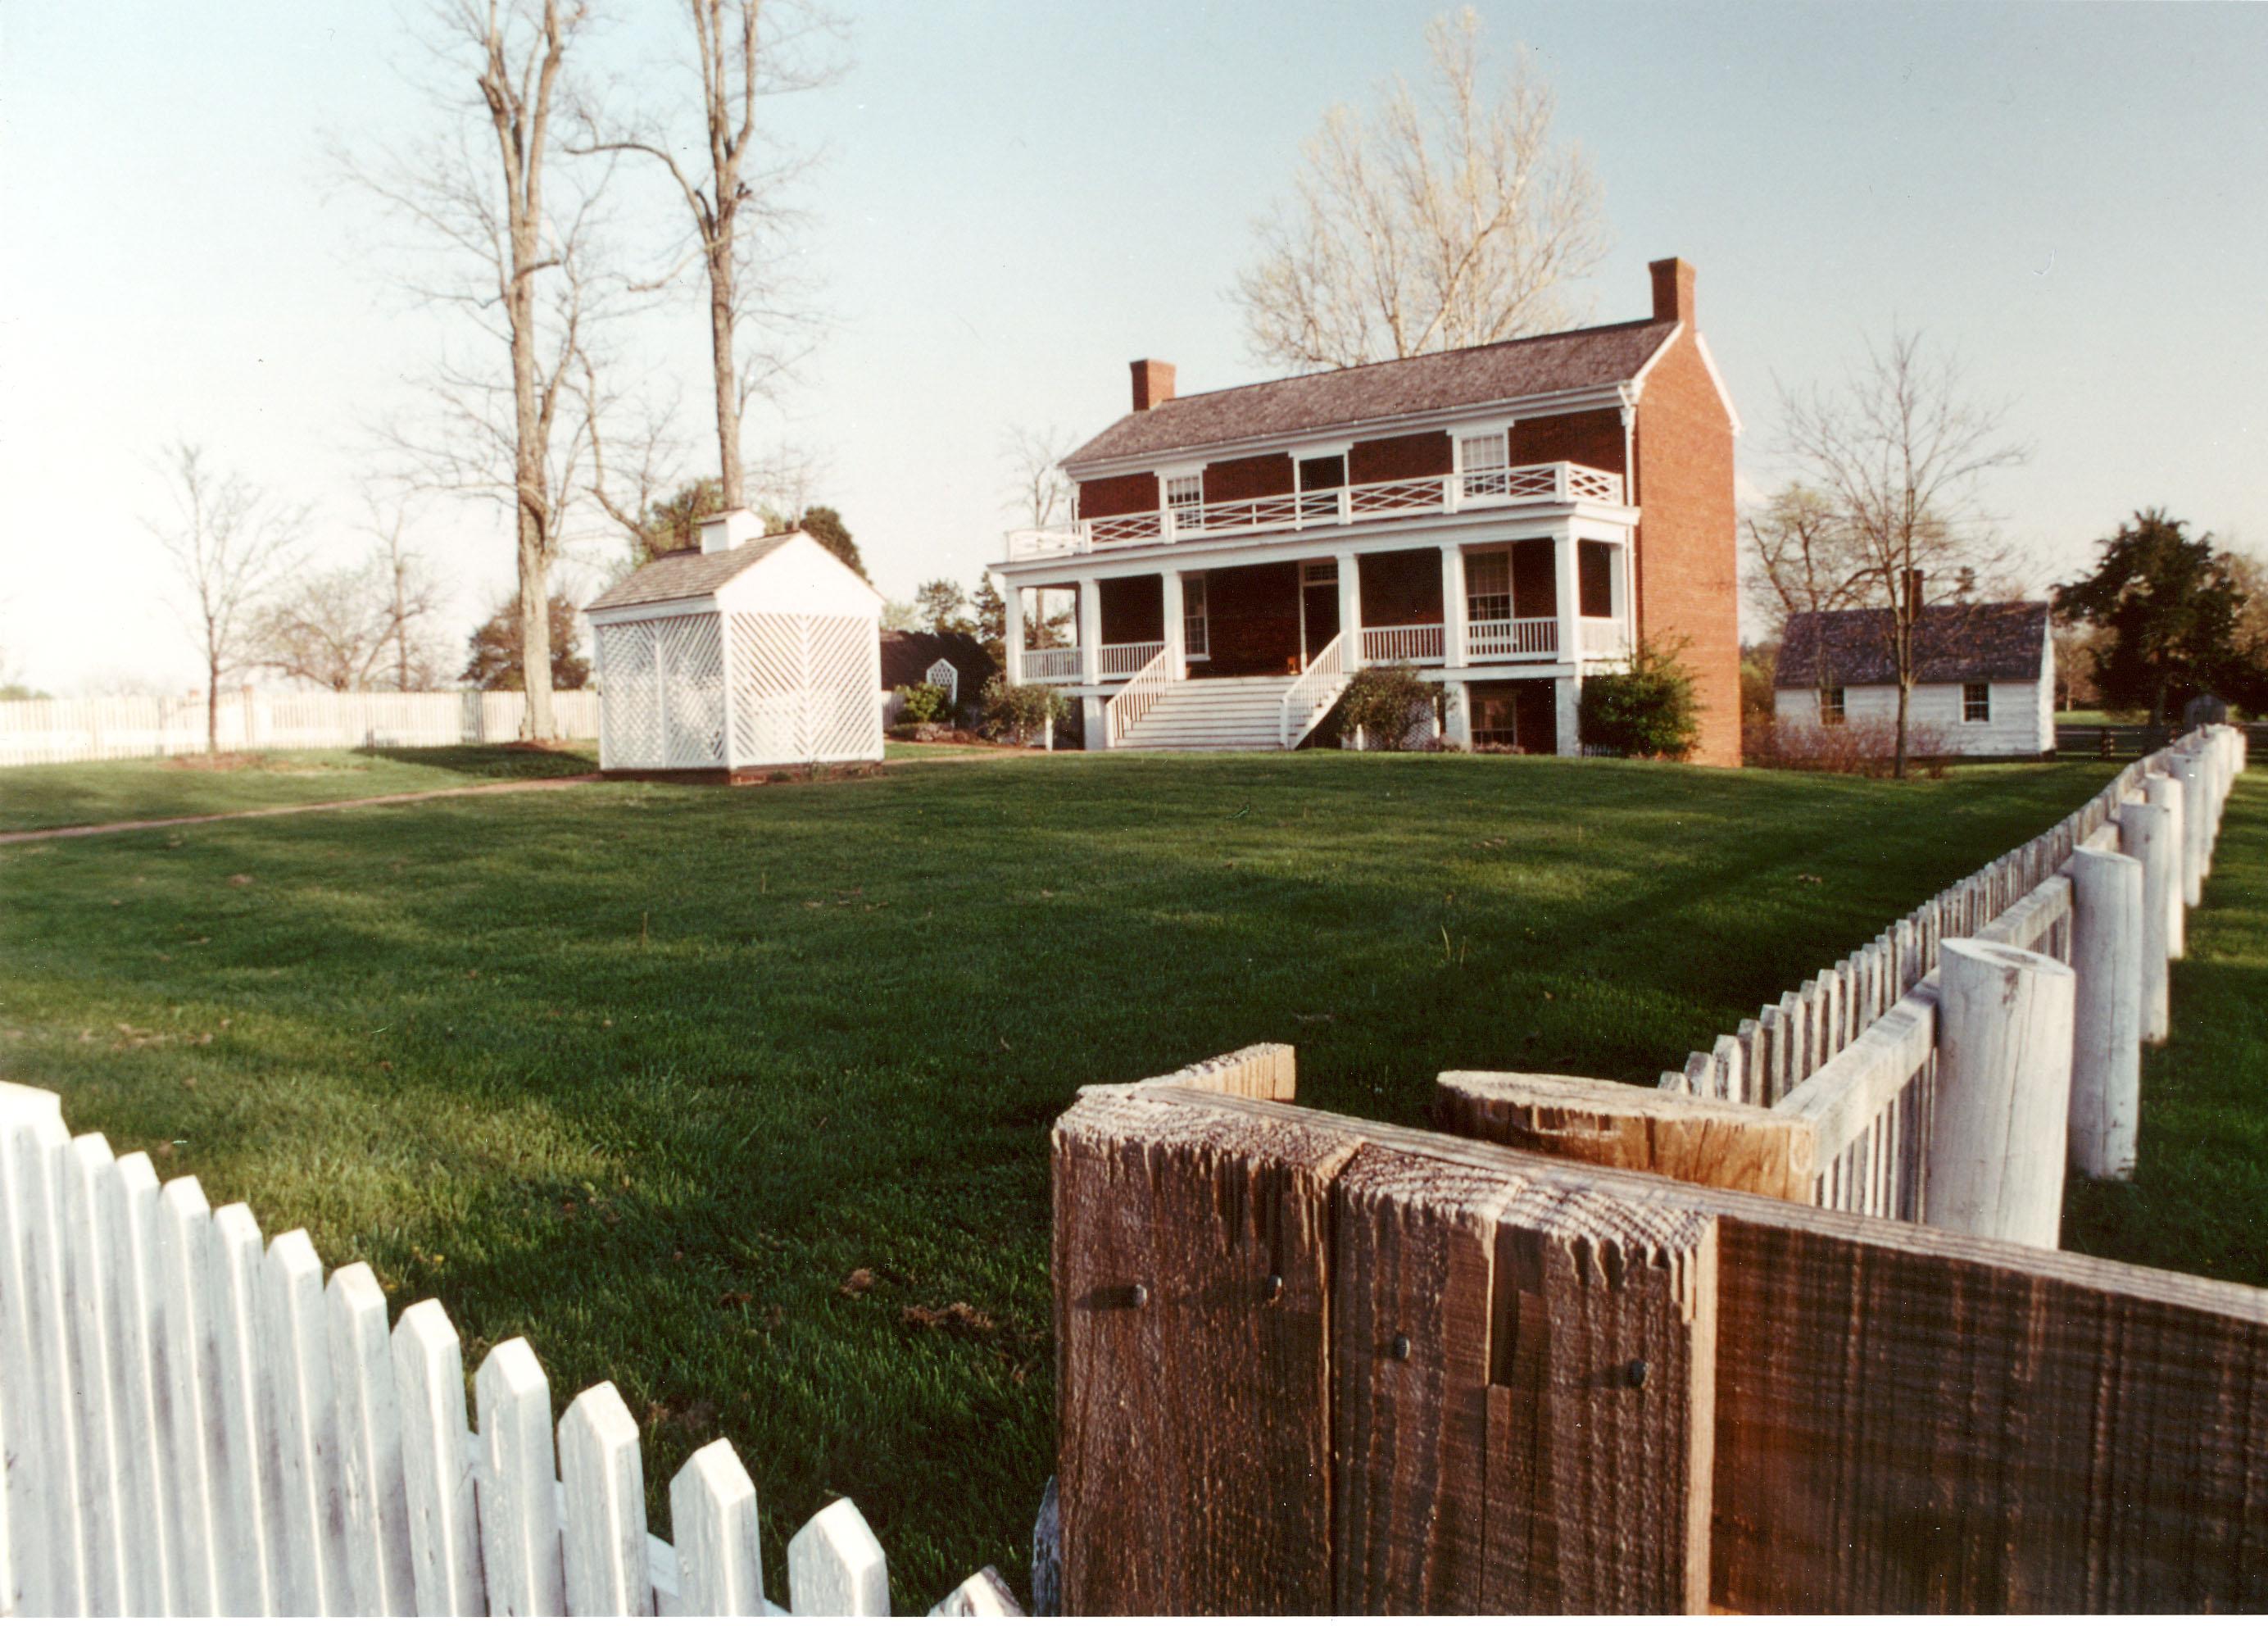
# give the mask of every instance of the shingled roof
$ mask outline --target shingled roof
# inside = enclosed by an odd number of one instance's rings
[[[1677,324],[1670,320],[1647,320],[1513,340],[1182,396],[1123,418],[1064,460],[1066,469],[1118,459],[1196,450],[1258,437],[1302,434],[1410,415],[1611,386],[1634,379],[1669,339]]]
[[[2047,641],[2048,604],[2039,602],[1926,605],[1915,628],[1916,680],[1924,683],[2036,681],[2042,676]],[[1844,686],[1894,684],[1897,679],[1890,643],[1890,610],[1877,609],[1796,613],[1788,621],[1776,666],[1776,687]]]
[[[586,606],[586,612],[707,596],[801,533],[791,531],[761,537],[724,551],[706,553],[694,548],[668,553],[655,558],[604,592]]]

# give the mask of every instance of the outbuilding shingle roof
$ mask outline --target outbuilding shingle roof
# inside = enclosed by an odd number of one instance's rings
[[[1675,322],[1648,320],[1535,336],[1180,396],[1120,419],[1063,461],[1067,468],[1123,458],[1194,450],[1254,438],[1310,432],[1418,413],[1518,400],[1625,382],[1637,376],[1674,333]]]
[[[585,612],[707,596],[746,570],[757,564],[799,532],[789,531],[756,538],[728,551],[712,553],[687,550],[666,554],[655,558],[604,592],[588,604]]]
[[[2039,602],[1926,605],[1914,629],[1916,681],[1926,683],[2036,681],[2042,676],[2047,643],[2048,604]],[[1897,682],[1891,642],[1891,612],[1886,609],[1799,613],[1789,617],[1777,664],[1775,684],[1782,687],[1853,686]]]

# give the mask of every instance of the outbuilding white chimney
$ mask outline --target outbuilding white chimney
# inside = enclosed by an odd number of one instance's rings
[[[755,514],[744,507],[710,517],[702,521],[699,528],[701,551],[705,554],[727,551],[756,538],[763,533],[762,524]]]

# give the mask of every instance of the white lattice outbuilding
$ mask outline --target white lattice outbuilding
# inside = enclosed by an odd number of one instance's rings
[[[880,760],[883,752],[881,721],[874,698],[880,683],[879,628],[882,595],[828,550],[800,531],[761,536],[755,517],[742,509],[703,522],[701,548],[658,558],[604,593],[586,609],[594,631],[600,699],[600,767],[607,773],[671,773],[731,780],[742,772],[784,765]]]

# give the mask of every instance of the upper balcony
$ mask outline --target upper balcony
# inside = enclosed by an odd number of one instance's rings
[[[1349,485],[1221,502],[1175,501],[1155,509],[1082,520],[1071,526],[1007,532],[1009,562],[1166,544],[1193,539],[1312,531],[1380,521],[1590,502],[1619,506],[1624,502],[1624,479],[1617,474],[1565,461]]]

